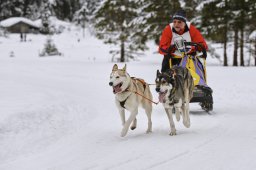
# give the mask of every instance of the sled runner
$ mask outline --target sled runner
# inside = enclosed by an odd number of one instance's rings
[[[177,65],[188,68],[194,80],[194,84],[195,86],[193,92],[193,97],[190,101],[190,103],[199,102],[200,105],[202,109],[208,112],[209,111],[213,110],[213,106],[212,89],[207,85],[207,81],[206,64],[207,53],[205,49],[201,44],[192,42],[186,42],[182,39],[181,39],[173,41],[175,44],[170,46],[168,50],[168,55],[170,68],[176,64],[172,64],[172,60],[178,60]]]

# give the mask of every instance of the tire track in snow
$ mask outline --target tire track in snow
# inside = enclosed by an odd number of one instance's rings
[[[144,169],[157,169],[161,168],[162,165],[167,164],[178,159],[180,159],[188,155],[191,155],[197,152],[203,148],[208,146],[210,144],[224,136],[229,132],[229,128],[228,130],[227,127],[222,124],[225,120],[225,119],[221,122],[214,123],[210,129],[209,127],[205,133],[206,135],[210,135],[205,140],[198,144],[194,144],[196,145],[192,148],[186,149],[186,150],[174,155],[174,156],[169,157],[169,158],[162,161],[160,161],[151,165]],[[223,118],[227,117],[224,114]],[[214,131],[214,135],[212,134]]]
[[[125,161],[117,162],[119,163],[108,167],[103,168],[106,170],[119,169],[123,169],[121,167],[134,161],[140,159],[140,157],[143,155],[138,155],[134,157],[129,159],[123,160]]]
[[[152,169],[164,164],[168,163],[169,162],[177,159],[186,155],[190,153],[190,151],[186,151],[182,152],[171,157],[165,160],[159,162],[150,166],[151,167],[145,168],[145,170],[148,169]]]

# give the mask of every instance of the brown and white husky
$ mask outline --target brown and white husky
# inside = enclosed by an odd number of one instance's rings
[[[133,130],[136,128],[137,122],[136,115],[137,117],[139,105],[140,106],[142,106],[146,113],[148,121],[148,127],[146,133],[152,132],[152,123],[151,118],[152,108],[152,104],[148,99],[152,100],[152,95],[148,84],[142,79],[131,77],[129,75],[126,70],[126,65],[121,69],[120,70],[116,64],[112,67],[112,71],[110,75],[110,79],[109,84],[113,89],[113,92],[115,96],[115,102],[119,112],[121,119],[123,127],[121,133],[121,137],[123,137],[127,134],[129,127]],[[126,121],[125,116],[125,110],[129,111],[130,115],[128,119]]]

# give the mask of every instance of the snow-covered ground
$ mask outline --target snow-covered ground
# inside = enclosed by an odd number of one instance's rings
[[[0,38],[0,135],[0,170],[103,170],[108,169],[115,170],[142,169],[209,170],[226,170],[255,169],[256,165],[254,159],[256,155],[256,115],[255,110],[256,94],[255,81],[256,67],[248,67],[240,68],[218,66],[218,61],[210,58],[207,69],[209,86],[213,88],[214,106],[214,115],[209,115],[201,110],[198,104],[191,104],[191,128],[187,129],[179,122],[175,122],[177,127],[177,136],[169,136],[169,127],[167,118],[162,105],[154,105],[152,118],[153,124],[153,133],[145,134],[147,125],[146,116],[141,109],[138,118],[138,127],[133,131],[128,131],[128,136],[120,138],[121,122],[114,101],[114,96],[108,84],[110,73],[113,65],[110,61],[111,57],[108,52],[110,47],[103,44],[99,41],[88,35],[79,42],[78,39],[81,33],[66,33],[52,37],[57,47],[64,55],[51,57],[37,57],[47,38],[41,35],[27,35],[28,42],[20,42],[18,34],[11,35],[8,39]],[[151,45],[151,49],[140,60],[127,63],[127,68],[130,75],[143,78],[150,83],[154,83],[156,70],[160,68],[162,56],[154,53],[158,47]],[[157,101],[157,95],[152,85],[153,100]],[[124,65],[119,63],[120,68]],[[10,57],[11,53],[15,56]]]

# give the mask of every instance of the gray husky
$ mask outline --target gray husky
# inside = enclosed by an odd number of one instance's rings
[[[181,120],[180,119],[180,113],[182,113],[183,122],[184,126],[188,128],[190,127],[189,106],[190,99],[192,98],[194,85],[193,79],[188,69],[179,66],[175,66],[165,72],[161,73],[157,69],[156,81],[155,79],[156,85],[156,90],[159,94],[159,100],[163,105],[167,114],[170,124],[170,126],[171,130],[170,135],[176,135],[176,131],[174,121],[173,122],[172,110],[175,109],[175,113],[177,121]]]
[[[152,107],[152,103],[148,100],[152,100],[152,94],[151,94],[149,86],[143,79],[135,78],[130,77],[128,73],[126,71],[126,64],[123,69],[118,69],[118,66],[115,64],[112,69],[112,71],[110,75],[110,80],[109,85],[113,87],[113,92],[115,95],[115,102],[119,112],[121,119],[123,127],[121,133],[121,137],[124,137],[127,133],[130,126],[131,124],[131,130],[135,130],[137,123],[136,115],[138,114],[138,110],[139,104],[144,109],[147,115],[148,120],[148,124],[147,133],[152,132],[152,123],[151,119]],[[125,121],[125,110],[129,110],[130,114],[129,118]]]

